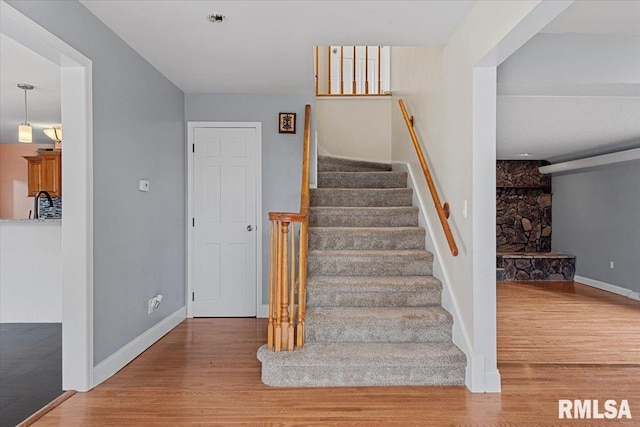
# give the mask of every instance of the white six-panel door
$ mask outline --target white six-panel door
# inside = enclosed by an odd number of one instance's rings
[[[256,292],[257,220],[257,129],[244,127],[203,127],[193,127],[192,192],[192,291],[192,315],[199,317],[256,316]]]

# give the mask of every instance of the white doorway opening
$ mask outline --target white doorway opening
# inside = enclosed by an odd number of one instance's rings
[[[62,389],[67,390],[87,391],[93,387],[93,235],[92,133],[92,61],[2,0],[0,7],[0,27],[6,35],[61,67],[61,95],[62,125],[65,131],[65,155],[62,167],[62,177],[65,187],[65,203],[63,207],[62,232],[62,280],[63,284],[62,341]]]

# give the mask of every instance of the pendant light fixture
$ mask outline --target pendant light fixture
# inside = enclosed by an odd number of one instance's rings
[[[50,128],[47,128],[42,131],[54,142],[55,146],[56,150],[57,149],[61,148],[62,136],[62,126],[58,125],[55,125]]]
[[[33,90],[34,86],[29,84],[23,84],[25,83],[16,85],[20,88],[24,90],[25,114],[25,118],[24,122],[19,125],[18,132],[18,138],[19,142],[30,143],[32,142],[32,126],[28,123],[27,106],[27,91]]]

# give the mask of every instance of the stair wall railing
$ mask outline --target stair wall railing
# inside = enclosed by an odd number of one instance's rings
[[[301,189],[300,211],[295,213],[287,212],[270,212],[270,265],[268,330],[267,347],[277,352],[283,349],[293,351],[295,347],[300,348],[304,347],[304,329],[306,298],[307,255],[308,241],[309,183],[310,143],[311,139],[310,125],[311,106],[306,104],[305,113]]]
[[[317,96],[389,96],[390,74],[389,46],[314,46],[315,91]]]
[[[414,129],[413,122],[413,117],[409,115],[402,99],[399,99],[399,105],[401,110],[420,163],[433,201],[441,224],[452,255],[457,257],[458,253],[458,249],[452,232],[448,222],[450,212],[449,203],[442,204],[430,172],[420,144]]]

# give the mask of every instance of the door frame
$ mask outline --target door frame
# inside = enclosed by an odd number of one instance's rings
[[[87,391],[94,387],[93,325],[93,140],[92,61],[74,48],[6,2],[1,0],[0,17],[3,33],[58,65],[61,72],[61,92],[62,124],[65,130],[65,152],[62,168],[64,187],[64,201],[62,226],[62,390]]]
[[[186,225],[187,245],[186,249],[187,275],[185,296],[187,303],[187,318],[193,318],[193,303],[191,296],[193,289],[193,270],[194,266],[193,247],[193,233],[194,229],[192,225],[193,211],[193,172],[194,166],[192,146],[194,142],[194,129],[202,127],[219,128],[244,128],[255,129],[256,133],[256,256],[256,317],[259,317],[262,309],[262,244],[263,240],[261,227],[262,211],[262,122],[226,122],[204,121],[187,121],[186,155],[187,159],[187,182]]]

